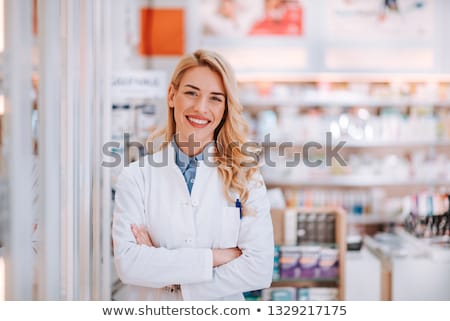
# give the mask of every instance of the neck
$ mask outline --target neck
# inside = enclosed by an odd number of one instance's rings
[[[201,142],[189,140],[186,141],[178,138],[175,140],[178,147],[181,151],[190,157],[195,156],[203,152],[203,151],[205,147],[209,142]]]

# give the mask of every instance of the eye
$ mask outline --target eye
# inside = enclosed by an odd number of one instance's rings
[[[217,102],[222,102],[222,98],[219,96],[211,96],[211,98],[210,99]]]
[[[187,94],[185,95],[193,96],[197,96],[197,92],[193,91],[187,91],[183,93]]]

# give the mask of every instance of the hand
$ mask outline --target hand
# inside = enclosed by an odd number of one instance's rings
[[[150,235],[144,226],[142,226],[138,227],[134,224],[131,225],[131,230],[135,238],[137,244],[140,245],[146,245],[150,247],[156,247],[153,241],[152,240]]]
[[[213,267],[216,267],[227,263],[239,257],[242,253],[242,251],[238,248],[228,248],[226,249],[214,249],[212,250],[213,254]]]

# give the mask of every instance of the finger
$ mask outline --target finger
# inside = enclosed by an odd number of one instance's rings
[[[147,245],[153,246],[153,242],[150,235],[147,230],[144,226],[140,226],[139,230],[141,235],[142,235],[143,239],[149,244]]]
[[[138,238],[140,238],[140,233],[137,228],[133,223],[131,226],[131,230],[133,234],[133,235],[135,238],[137,242]]]
[[[142,234],[139,230],[135,224],[131,224],[131,230],[135,239],[136,243],[139,245],[145,244],[145,240],[142,235]]]
[[[148,245],[148,246],[152,247],[153,245],[150,239],[147,234],[146,234],[142,236],[143,238],[144,244]]]
[[[137,232],[136,226],[133,224],[132,225],[131,223],[130,228],[135,238],[137,238],[138,233]]]

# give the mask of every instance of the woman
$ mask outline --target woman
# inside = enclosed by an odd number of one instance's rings
[[[247,131],[247,126],[242,115],[242,107],[238,102],[236,81],[230,65],[219,55],[210,51],[199,50],[182,58],[173,73],[168,91],[168,124],[164,131],[165,141],[159,151],[146,156],[143,163],[136,162],[124,169],[118,180],[114,214],[113,231],[115,262],[119,277],[128,287],[129,300],[243,300],[243,292],[270,287],[273,264],[273,232],[268,201],[264,184],[257,168],[249,166],[253,159],[243,153],[242,147]]]

